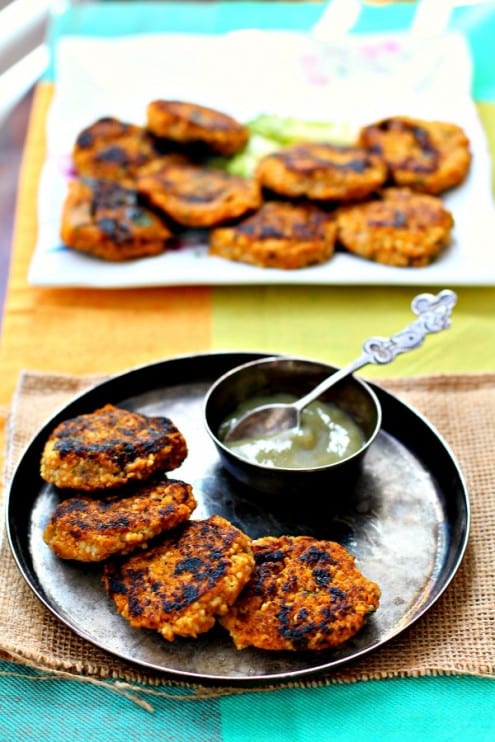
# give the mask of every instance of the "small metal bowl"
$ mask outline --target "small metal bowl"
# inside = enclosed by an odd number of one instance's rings
[[[333,403],[353,418],[364,434],[364,443],[360,449],[348,457],[327,465],[310,468],[292,468],[269,466],[246,460],[225,445],[219,436],[219,430],[223,422],[244,402],[255,397],[286,393],[301,397],[338,368],[333,366],[307,359],[280,357],[271,357],[247,363],[226,373],[213,384],[206,395],[204,407],[204,419],[207,430],[218,451],[223,466],[239,481],[251,488],[272,495],[296,495],[304,501],[307,494],[322,496],[327,503],[341,499],[343,492],[342,488],[351,486],[359,475],[363,457],[380,430],[382,416],[380,404],[374,392],[365,382],[352,376],[347,377],[320,397],[321,401]]]

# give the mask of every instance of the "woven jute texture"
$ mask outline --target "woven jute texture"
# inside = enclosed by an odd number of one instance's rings
[[[493,441],[495,410],[495,374],[439,375],[380,381],[381,385],[423,413],[449,444],[463,471],[470,496],[472,522],[468,548],[460,569],[446,592],[424,616],[405,631],[376,651],[337,671],[311,680],[311,684],[355,682],[359,680],[442,674],[466,674],[495,677],[495,478],[495,448]],[[3,655],[50,672],[66,673],[90,681],[114,678],[126,683],[138,683],[150,688],[175,683],[160,673],[154,673],[126,664],[80,638],[49,612],[32,593],[19,572],[4,537],[0,553],[0,651]],[[22,375],[11,408],[7,441],[5,481],[9,481],[17,461],[32,435],[46,419],[72,397],[100,380],[94,377],[72,378],[27,372]]]

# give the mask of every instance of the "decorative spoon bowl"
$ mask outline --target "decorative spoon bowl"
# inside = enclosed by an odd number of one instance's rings
[[[254,398],[283,393],[297,397],[307,393],[329,375],[338,369],[333,366],[307,359],[280,357],[270,357],[264,360],[247,363],[224,375],[210,390],[206,398],[204,411],[206,428],[217,449],[223,466],[239,481],[251,488],[272,495],[294,497],[319,496],[328,501],[341,497],[344,490],[354,482],[359,473],[361,460],[378,433],[381,425],[381,409],[377,397],[365,382],[350,376],[321,396],[323,403],[330,403],[342,410],[351,418],[362,432],[362,443],[359,449],[347,458],[324,465],[295,468],[284,466],[274,466],[248,460],[227,445],[223,439],[221,429],[224,422],[240,405]]]
[[[457,298],[454,292],[445,289],[436,295],[420,293],[410,304],[417,319],[392,337],[371,337],[363,343],[361,356],[342,369],[309,359],[274,357],[246,364],[230,371],[215,382],[205,397],[204,418],[206,428],[218,451],[224,467],[237,479],[255,490],[293,498],[310,491],[312,495],[319,494],[328,501],[338,500],[359,474],[363,458],[380,430],[381,412],[379,401],[373,391],[364,381],[353,376],[353,372],[370,363],[387,364],[401,354],[420,346],[428,334],[449,328],[451,314]],[[283,459],[265,457],[266,437],[276,439],[271,450],[278,446],[278,436],[301,429],[301,416],[305,408],[316,399],[342,412],[360,432],[358,446],[348,450],[335,460],[302,459],[311,463],[286,464]],[[290,401],[279,402],[279,394],[289,394]],[[245,452],[256,450],[255,459]],[[247,446],[236,445],[247,438]],[[282,449],[288,440],[280,438]],[[287,445],[292,446],[292,438]]]

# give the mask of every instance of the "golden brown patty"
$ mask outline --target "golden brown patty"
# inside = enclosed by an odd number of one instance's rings
[[[168,153],[164,153],[140,167],[137,174],[138,177],[152,175],[159,173],[169,166],[185,166],[194,164],[192,160],[184,154],[177,152],[170,152]]]
[[[379,121],[363,128],[360,135],[360,144],[383,157],[389,169],[391,179],[397,185],[411,187],[414,191],[436,194],[461,183],[469,170],[471,159],[468,137],[459,126],[446,122],[430,121],[402,116],[396,116]]]
[[[131,493],[114,495],[99,499],[83,495],[64,500],[57,507],[44,532],[44,539],[58,557],[85,562],[99,562],[117,554],[127,554],[137,549],[146,547],[149,540],[175,527],[189,518],[196,505],[191,486],[181,481],[168,480],[164,474],[148,483],[142,484]]]
[[[248,141],[249,133],[247,128],[230,116],[211,108],[188,102],[156,100],[149,103],[147,110],[147,127],[156,136],[172,140],[181,143],[202,143],[216,153],[226,156],[230,156],[242,149]]]
[[[356,146],[341,146],[324,143],[301,143],[263,157],[257,168],[256,175],[259,181],[264,187],[287,197],[303,197],[320,200],[349,200],[365,197],[383,184],[387,173],[385,165],[380,157]]]
[[[270,650],[317,650],[334,648],[351,638],[362,628],[368,615],[378,608],[380,591],[377,585],[363,576],[356,567],[354,558],[340,545],[334,542],[317,540],[306,536],[295,537],[283,536],[262,538],[252,542],[256,565],[252,578],[228,614],[221,618],[221,623],[230,633],[238,650],[250,646]]]
[[[179,224],[191,227],[210,227],[241,216],[261,205],[261,194],[258,184],[254,181],[231,175],[218,169],[189,166],[170,166],[162,169],[152,175],[145,175],[138,178],[137,189],[153,206],[162,210]]]
[[[107,404],[94,412],[74,417],[59,424],[51,434],[42,452],[41,475],[43,479],[61,488],[68,488],[91,492],[104,489],[120,487],[131,481],[149,479],[156,473],[176,469],[187,456],[186,440],[174,424],[167,417],[151,417]]]
[[[421,267],[430,263],[450,241],[454,221],[452,215],[437,197],[425,194],[414,193],[407,189],[388,188],[384,190],[380,199],[353,206],[343,206],[337,212],[337,240],[349,251],[365,258],[389,265],[403,267]]]
[[[116,182],[86,179],[70,181],[67,197],[64,202],[61,223],[61,240],[69,247],[105,260],[117,262],[160,254],[165,250],[166,242],[171,236],[171,232],[160,217],[138,204],[136,190],[123,187]]]
[[[157,156],[153,138],[144,128],[124,122],[112,117],[105,117],[98,120],[80,132],[74,145],[72,155],[75,168],[80,175],[123,182],[132,181],[140,167]]]
[[[326,261],[333,255],[336,233],[336,224],[333,217],[311,204],[298,204],[271,201],[264,204],[259,211],[231,227],[220,227],[211,231],[209,254],[264,267],[287,269],[295,269]]]
[[[115,560],[105,565],[103,580],[106,589],[115,603],[118,612],[134,626],[157,630],[166,640],[173,640],[176,636],[195,637],[213,627],[217,616],[223,615],[233,603],[251,575],[254,564],[249,538],[225,519],[215,515],[205,520],[188,522],[160,545],[122,560]]]

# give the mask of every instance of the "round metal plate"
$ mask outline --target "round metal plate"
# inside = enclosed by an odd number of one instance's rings
[[[21,573],[38,598],[74,632],[121,659],[192,681],[226,683],[286,680],[330,670],[378,648],[418,619],[439,598],[456,572],[465,550],[469,528],[469,503],[463,477],[447,445],[427,421],[408,406],[372,383],[383,408],[383,428],[367,455],[357,485],[337,510],[324,510],[307,490],[295,501],[274,502],[239,485],[223,468],[202,423],[204,395],[213,381],[229,369],[268,354],[242,353],[215,353],[175,358],[125,372],[78,396],[54,416],[35,436],[19,463],[8,494],[7,531],[11,548]],[[187,438],[189,454],[184,464],[170,475],[191,483],[199,504],[192,517],[200,519],[218,512],[254,538],[271,534],[308,534],[340,542],[353,553],[362,572],[381,586],[381,604],[366,626],[355,638],[334,651],[309,653],[268,652],[252,649],[237,651],[226,632],[218,627],[197,639],[180,639],[168,644],[156,632],[134,629],[117,615],[100,582],[100,568],[59,560],[44,543],[41,534],[59,498],[56,489],[42,481],[39,475],[40,455],[49,432],[62,420],[91,411],[108,402],[144,413],[170,417]]]

